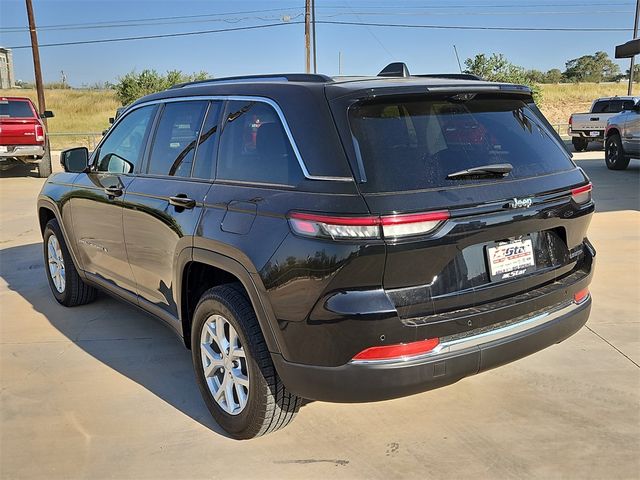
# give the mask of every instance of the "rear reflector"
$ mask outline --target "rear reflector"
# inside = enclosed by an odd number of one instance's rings
[[[574,294],[574,301],[577,305],[581,303],[587,299],[589,295],[589,292],[588,288],[586,288],[579,291]]]
[[[368,361],[379,360],[402,359],[427,353],[431,351],[439,345],[439,338],[433,338],[420,341],[386,346],[377,346],[368,348],[362,351],[352,358],[356,361]]]
[[[579,204],[587,203],[591,200],[592,192],[592,184],[590,183],[588,184],[571,190],[571,193],[573,201]]]
[[[342,217],[295,212],[289,213],[289,222],[293,231],[298,234],[305,236],[320,237],[339,239],[378,238],[382,235],[386,238],[399,238],[430,233],[449,217],[449,211],[440,211],[425,213],[382,216]]]

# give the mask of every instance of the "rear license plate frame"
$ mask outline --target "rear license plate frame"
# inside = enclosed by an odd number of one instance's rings
[[[511,239],[504,241],[489,243],[485,248],[485,256],[487,267],[487,271],[492,282],[497,282],[525,276],[536,271],[535,252],[531,236],[527,235],[516,239]],[[507,253],[508,248],[515,248],[517,251],[509,255],[510,259],[495,262]],[[509,265],[505,270],[504,266],[505,262]]]

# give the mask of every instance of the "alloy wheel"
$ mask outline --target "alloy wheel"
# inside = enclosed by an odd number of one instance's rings
[[[245,352],[239,336],[235,329],[227,319],[220,315],[215,314],[208,317],[203,326],[201,333],[201,358],[206,382],[215,401],[225,412],[231,415],[237,415],[242,412],[247,403],[249,392],[249,379]]]
[[[59,293],[63,293],[66,285],[65,268],[64,261],[60,245],[55,235],[51,235],[48,240],[47,245],[47,254],[50,277],[56,289]]]

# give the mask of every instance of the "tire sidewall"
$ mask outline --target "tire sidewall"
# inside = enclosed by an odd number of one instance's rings
[[[605,163],[609,169],[617,170],[624,169],[628,165],[628,161],[625,161],[624,153],[622,149],[622,143],[618,135],[612,135],[606,139],[605,146]],[[617,151],[616,158],[612,159],[609,155],[609,148],[611,144],[615,144]]]
[[[218,424],[233,437],[246,439],[245,435],[235,436],[246,430],[249,425],[254,423],[255,416],[261,411],[260,400],[262,396],[261,389],[267,388],[263,375],[255,359],[256,353],[245,332],[245,328],[234,306],[223,297],[214,295],[203,298],[196,308],[191,331],[191,341],[192,359],[197,382],[207,407]],[[244,409],[237,415],[228,414],[218,404],[213,397],[206,382],[201,357],[200,339],[202,330],[208,317],[216,314],[223,316],[235,329],[240,338],[245,354],[250,387],[248,393],[247,403]]]

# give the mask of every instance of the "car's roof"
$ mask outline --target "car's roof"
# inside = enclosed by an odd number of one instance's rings
[[[603,97],[597,98],[594,102],[602,101],[621,100],[635,100],[640,99],[640,96],[610,96],[608,97]]]
[[[487,82],[468,75],[447,74],[427,76],[390,77],[370,76],[348,77],[329,77],[322,74],[272,74],[260,76],[232,77],[193,82],[177,85],[167,90],[144,97],[135,102],[137,104],[145,102],[170,98],[208,95],[213,96],[250,95],[270,97],[277,101],[277,97],[307,90],[306,94],[313,93],[325,95],[330,100],[342,96],[382,89],[401,92],[417,90],[426,91],[450,88],[457,90],[485,88],[501,89],[505,88],[517,90],[526,93],[530,93],[528,87],[506,83]]]
[[[4,96],[3,96],[1,98],[0,96],[0,100],[5,101],[10,101],[8,100],[15,101],[23,101],[32,102],[30,101],[32,100],[27,97]]]

